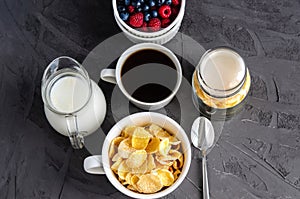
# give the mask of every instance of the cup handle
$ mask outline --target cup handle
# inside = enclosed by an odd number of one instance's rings
[[[115,72],[117,71],[114,69],[103,69],[101,72],[100,76],[102,80],[110,83],[117,84]]]
[[[83,168],[84,166],[84,170],[88,173],[93,174],[105,174],[103,167],[102,160],[102,156],[100,155],[93,155],[95,156],[90,156],[86,158],[85,157]]]
[[[66,115],[65,118],[66,120],[68,133],[71,144],[74,149],[81,149],[84,145],[84,140],[83,136],[79,133],[78,128],[77,117],[78,116],[70,114],[72,115]]]

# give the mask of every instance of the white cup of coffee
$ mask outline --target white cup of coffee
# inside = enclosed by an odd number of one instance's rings
[[[167,105],[174,97],[179,89],[182,79],[182,71],[181,66],[177,58],[172,51],[165,47],[157,44],[149,43],[140,43],[128,48],[119,58],[115,69],[103,69],[101,72],[101,79],[108,82],[117,84],[121,91],[133,104],[142,109],[149,110],[157,110]]]

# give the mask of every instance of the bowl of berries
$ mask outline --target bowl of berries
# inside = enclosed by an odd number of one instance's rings
[[[135,35],[131,33],[126,29],[116,20],[117,23],[119,27],[127,38],[134,43],[149,43],[164,44],[171,40],[177,33],[181,25],[181,23],[178,23],[167,32],[165,34],[154,37],[142,37]]]
[[[157,36],[159,40],[159,37],[166,37],[166,33],[169,39],[172,34],[172,38],[177,32],[183,19],[185,8],[185,0],[113,0],[112,2],[113,4],[114,16],[118,25],[121,29],[126,35],[128,37],[132,36],[133,40],[141,40],[141,42],[150,41],[154,41],[155,43]],[[163,43],[161,42],[156,42],[157,43]]]

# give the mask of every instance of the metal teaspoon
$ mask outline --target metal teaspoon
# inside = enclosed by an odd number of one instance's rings
[[[191,139],[194,146],[201,151],[203,156],[202,160],[203,180],[203,197],[204,199],[208,199],[210,198],[209,193],[209,189],[207,173],[207,168],[206,159],[207,151],[213,144],[215,135],[214,134],[214,129],[211,122],[208,119],[204,117],[198,117],[194,122],[192,126],[191,133]]]

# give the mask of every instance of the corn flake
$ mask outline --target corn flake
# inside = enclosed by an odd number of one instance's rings
[[[117,173],[119,166],[122,162],[122,159],[118,159],[111,167],[112,170],[116,173]]]
[[[153,137],[147,146],[146,149],[145,149],[148,154],[156,153],[157,152],[159,148],[160,140],[159,138],[154,137],[154,139]]]
[[[134,191],[137,191],[137,189],[135,188],[136,187],[130,184],[127,186],[127,189]]]
[[[162,164],[156,160],[155,162],[156,166],[155,168],[158,169],[167,169],[170,167],[166,164]]]
[[[123,159],[122,158],[117,152],[112,158],[112,161],[115,162],[119,160],[119,159]]]
[[[156,135],[159,131],[163,131],[163,129],[159,126],[155,124],[151,124],[151,125],[147,127],[148,130],[152,135]]]
[[[138,150],[141,150],[146,148],[152,135],[148,133],[145,129],[141,127],[137,127],[134,131],[132,137],[132,147]]]
[[[182,168],[184,163],[183,155],[181,156],[180,156],[178,160],[179,160],[179,168]]]
[[[112,144],[110,146],[108,156],[109,154],[109,158],[112,158],[114,155],[116,151],[116,146]]]
[[[178,145],[182,142],[180,141],[176,138],[177,137],[172,136],[170,136],[169,138],[168,136],[170,144],[173,145]]]
[[[156,168],[155,160],[154,159],[152,155],[150,154],[149,153],[147,160],[147,172],[149,172],[155,168]]]
[[[127,138],[122,141],[121,142],[119,145],[118,150],[119,155],[123,158],[128,158],[130,154],[134,152],[135,150],[135,149],[131,147],[131,142],[130,138]]]
[[[127,174],[130,170],[126,164],[125,161],[122,161],[118,168],[118,175],[120,179],[125,180],[125,178]]]
[[[170,170],[163,169],[159,169],[156,171],[160,180],[164,187],[165,186],[169,186],[173,184],[174,182],[174,177],[172,173],[173,172],[168,171]]]
[[[137,183],[137,188],[139,192],[146,193],[154,193],[160,190],[163,186],[159,177],[153,174],[148,174],[140,176],[139,181]]]
[[[157,138],[162,139],[168,138],[172,136],[166,131],[164,130],[157,132],[155,135]]]
[[[164,156],[167,156],[168,153],[171,148],[171,145],[169,143],[169,139],[167,138],[165,138],[160,142],[159,147],[159,153]]]
[[[126,184],[131,184],[131,177],[134,175],[132,173],[128,173],[125,178]]]
[[[139,180],[140,179],[138,175],[133,175],[130,180],[132,185],[136,185]]]
[[[130,154],[130,155],[126,161],[127,166],[130,168],[137,168],[141,166],[145,161],[147,158],[147,152],[144,150],[138,150],[134,152]]]
[[[167,157],[159,155],[156,155],[155,159],[161,164],[163,165],[170,166],[173,164],[173,161],[169,160],[166,160]]]
[[[174,160],[179,159],[182,155],[183,154],[176,150],[170,150],[168,156],[167,156],[170,160]]]
[[[135,168],[132,168],[131,171],[133,174],[145,174],[147,172],[148,168],[148,162],[146,159],[143,164],[139,167]]]
[[[122,141],[126,138],[122,137],[117,137],[112,140],[112,144],[118,147],[121,141]]]
[[[125,127],[122,131],[121,136],[125,138],[131,137],[132,136],[134,131],[137,127],[138,126],[129,126]]]
[[[183,156],[180,156],[179,159],[175,160],[173,163],[174,170],[175,168],[177,170],[182,168],[183,164]]]

